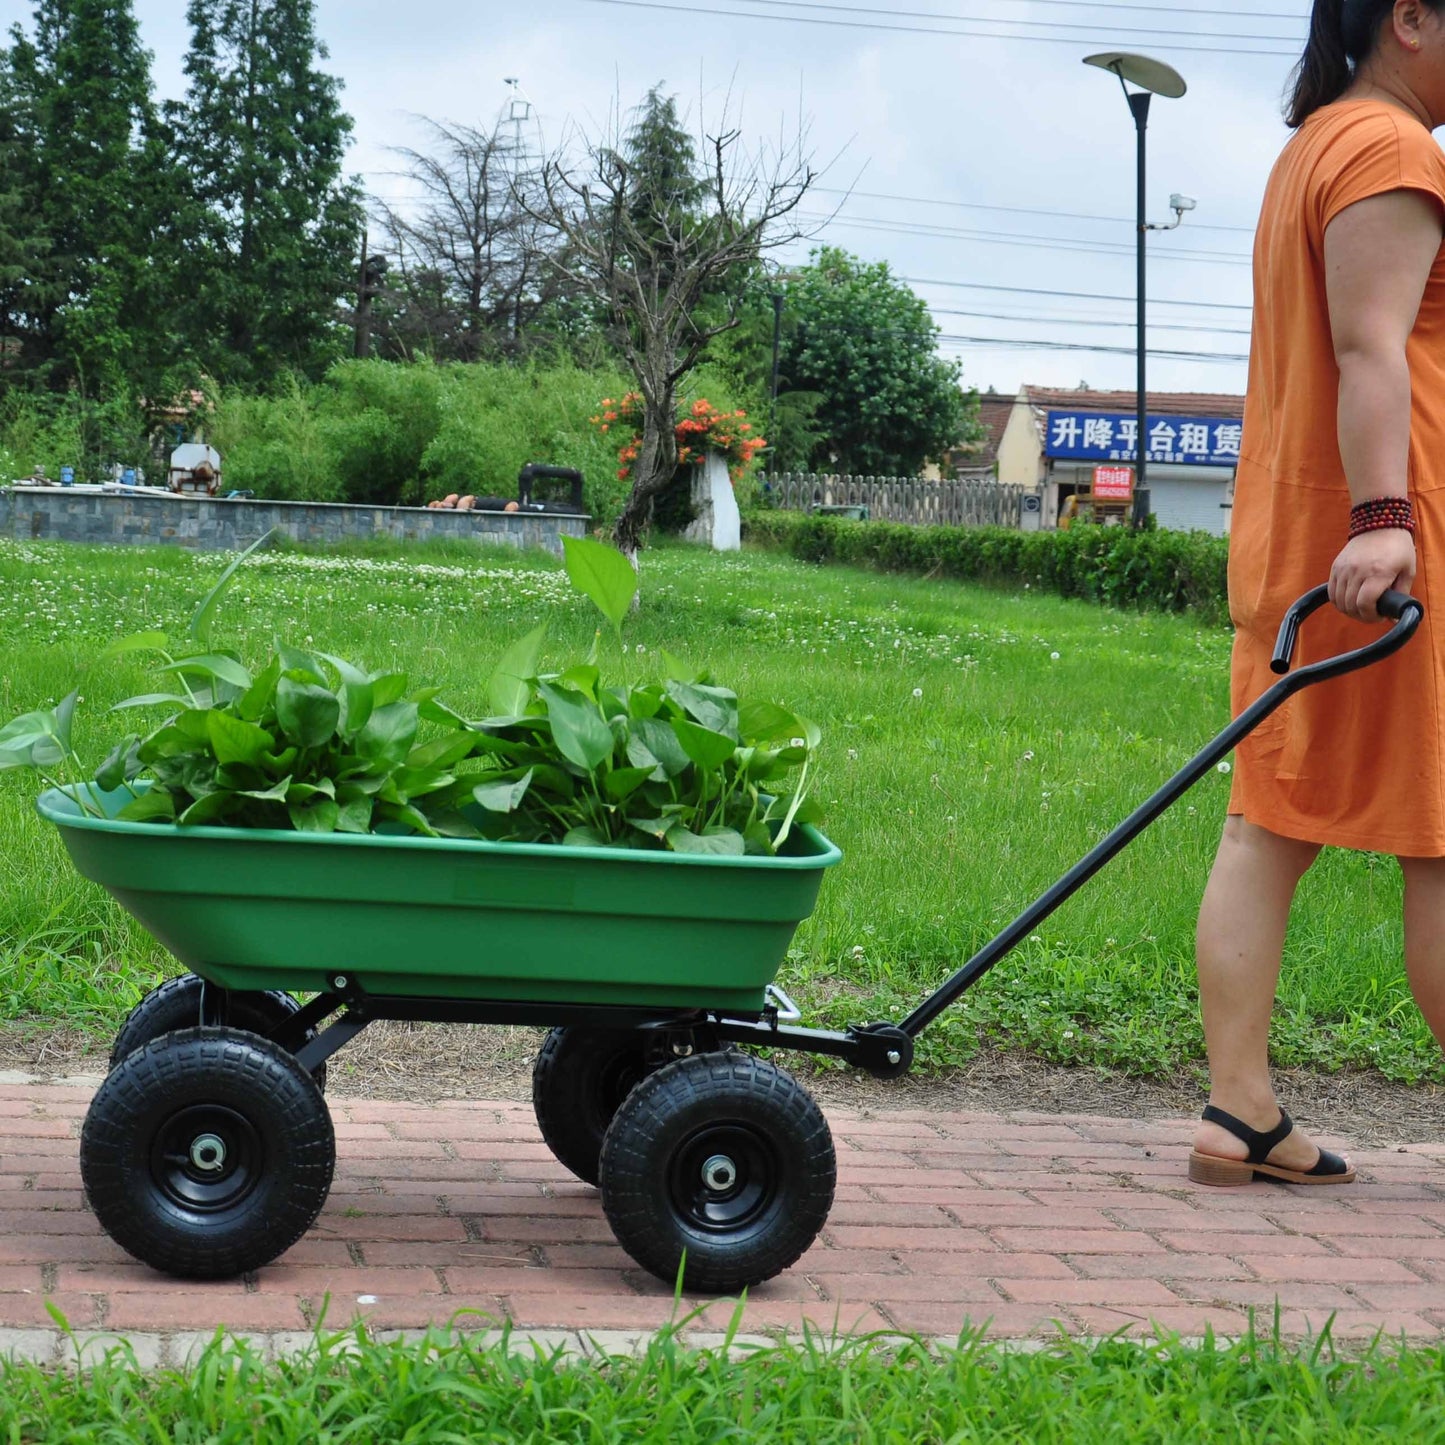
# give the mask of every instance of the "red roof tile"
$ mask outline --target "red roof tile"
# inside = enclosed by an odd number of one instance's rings
[[[1105,391],[1089,389],[1056,389],[1026,385],[1023,389],[1031,405],[1039,411],[1066,410],[1083,412],[1132,413],[1137,409],[1137,391]],[[1148,411],[1155,415],[1200,416],[1242,419],[1245,401],[1244,395],[1201,393],[1156,393],[1148,394]]]

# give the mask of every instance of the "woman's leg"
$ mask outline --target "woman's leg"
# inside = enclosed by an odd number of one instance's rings
[[[1279,1109],[1268,1070],[1268,1034],[1291,904],[1298,883],[1318,854],[1319,846],[1284,838],[1236,816],[1229,816],[1202,903],[1198,927],[1197,954],[1201,1004],[1211,1080],[1210,1102],[1256,1129],[1266,1132],[1279,1122]],[[1199,1152],[1234,1159],[1246,1158],[1245,1144],[1217,1125],[1200,1122],[1193,1145]],[[1271,1152],[1270,1161],[1286,1168],[1310,1169],[1318,1159],[1316,1147],[1296,1130]]]
[[[1406,969],[1413,995],[1437,1041],[1445,1048],[1445,858],[1400,858],[1405,880],[1404,920]]]

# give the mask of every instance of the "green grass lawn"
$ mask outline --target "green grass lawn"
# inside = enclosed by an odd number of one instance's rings
[[[661,647],[701,664],[744,697],[779,701],[817,722],[825,736],[816,791],[846,861],[827,877],[816,913],[801,927],[781,979],[815,1022],[837,1025],[903,1013],[1049,885],[1226,722],[1228,634],[1181,617],[1125,613],[1038,595],[816,567],[760,552],[723,557],[674,546],[644,556],[643,604],[615,666],[631,679],[645,675]],[[960,1063],[986,1041],[1061,1062],[1098,1064],[1139,1075],[1170,1073],[1202,1057],[1192,966],[1194,918],[1227,801],[1228,777],[1212,775],[919,1040],[925,1067]],[[590,644],[597,615],[545,556],[378,547],[327,556],[275,551],[248,562],[223,608],[215,638],[252,658],[276,635],[435,683],[461,712],[481,715],[484,683],[503,646],[544,617],[550,625],[547,665],[572,659]],[[1445,1079],[1439,1053],[1409,999],[1400,962],[1400,879],[1393,860],[1330,852],[1304,882],[1291,931],[1275,1027],[1275,1059],[1284,1066],[1373,1067],[1395,1080]],[[112,1030],[124,1009],[169,967],[160,949],[98,890],[77,880],[54,833],[33,814],[34,777],[0,774],[0,1019]],[[7,716],[61,697],[105,640],[153,626],[178,630],[224,564],[173,550],[90,549],[0,542],[0,624],[6,639],[0,710]],[[81,746],[99,761],[114,730],[106,706],[155,684],[140,660],[126,656],[82,674]]]
[[[1059,1344],[1018,1353],[967,1339],[944,1351],[890,1339],[727,1352],[688,1352],[665,1332],[639,1355],[595,1363],[539,1349],[439,1335],[430,1343],[377,1343],[363,1336],[320,1338],[311,1352],[268,1366],[252,1347],[215,1341],[186,1372],[138,1370],[122,1349],[100,1356],[78,1377],[0,1361],[0,1439],[72,1445],[161,1445],[320,1442],[666,1442],[762,1441],[772,1445],[910,1445],[914,1442],[1029,1442],[1033,1445],[1139,1445],[1183,1441],[1237,1442],[1404,1441],[1425,1445],[1445,1439],[1445,1404],[1439,1350],[1409,1351],[1379,1344],[1353,1356],[1338,1356],[1325,1340],[1300,1350],[1249,1337],[1233,1344]]]

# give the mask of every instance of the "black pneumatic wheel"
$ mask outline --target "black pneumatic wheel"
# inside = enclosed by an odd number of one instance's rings
[[[836,1178],[835,1154],[827,1121],[808,1092],[785,1071],[770,1063],[738,1053],[712,1053],[675,1061],[644,1080],[619,1107],[605,1138],[601,1164],[602,1204],[619,1243],[641,1266],[671,1285],[683,1265],[683,1288],[710,1293],[732,1293],[770,1279],[792,1265],[813,1243],[826,1221],[833,1200]]]
[[[86,1116],[80,1142],[80,1165],[87,1198],[105,1232],[137,1259],[170,1275],[198,1279],[230,1277],[268,1264],[299,1239],[316,1219],[329,1193],[335,1159],[334,1133],[326,1104],[314,1081],[289,1053],[251,1034],[227,1028],[202,1027],[166,1034],[126,1056],[101,1085]]]
[[[289,994],[279,991],[230,992],[217,989],[212,992],[224,1001],[224,1017],[202,1017],[203,994],[207,986],[199,976],[189,972],[167,980],[146,994],[128,1015],[117,1036],[109,1058],[112,1070],[130,1053],[167,1033],[206,1025],[223,1026],[271,1037],[277,1028],[300,1010],[301,1005]],[[326,1066],[323,1062],[312,1074],[319,1088],[325,1090]],[[308,1030],[307,1039],[314,1037],[314,1030]]]
[[[695,1049],[716,1048],[717,1039],[701,1031],[687,1034],[561,1027],[550,1030],[533,1068],[533,1107],[542,1136],[555,1158],[582,1181],[596,1186],[600,1177],[600,1161],[604,1135],[619,1106],[637,1084],[675,1056],[671,1052],[674,1041]]]

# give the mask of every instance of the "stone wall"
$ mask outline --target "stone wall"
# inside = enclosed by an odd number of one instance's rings
[[[111,544],[176,545],[203,551],[241,550],[271,530],[300,542],[325,544],[378,536],[406,540],[466,539],[484,543],[542,547],[560,557],[563,536],[585,537],[591,519],[578,515],[489,512],[212,498],[127,489],[110,491],[86,487],[39,487],[19,485],[0,489],[0,535],[20,540],[54,540]]]

